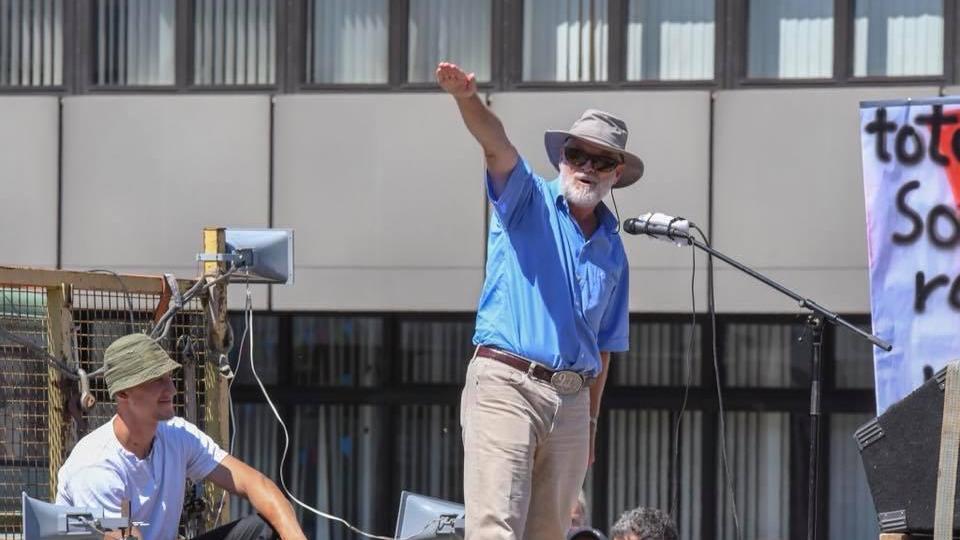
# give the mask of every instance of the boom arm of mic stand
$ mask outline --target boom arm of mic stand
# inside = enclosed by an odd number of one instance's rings
[[[872,343],[883,350],[888,351],[892,350],[892,345],[872,334],[864,331],[850,323],[835,313],[825,308],[812,300],[805,298],[780,284],[697,240],[692,235],[688,237],[689,243],[760,281],[798,302],[800,307],[811,310],[833,323],[844,327]]]

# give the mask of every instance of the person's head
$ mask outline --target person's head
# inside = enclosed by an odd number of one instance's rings
[[[592,209],[614,188],[626,187],[642,177],[644,165],[640,158],[626,150],[627,128],[623,121],[612,114],[590,108],[566,131],[551,130],[545,133],[545,144],[549,159],[556,166],[560,173],[561,190],[568,203],[574,206]]]
[[[578,527],[567,532],[566,540],[607,540],[607,537],[599,530],[588,527]]]
[[[152,423],[169,420],[174,416],[173,400],[176,390],[172,380],[172,372],[180,367],[153,339],[143,334],[131,334],[114,341],[104,352],[104,377],[110,396],[116,401],[119,413],[127,420],[146,423]]]
[[[639,507],[623,513],[610,530],[610,540],[678,540],[678,534],[676,526],[667,513],[661,510],[652,508]]]

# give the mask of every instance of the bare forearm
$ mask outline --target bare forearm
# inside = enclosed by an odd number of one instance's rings
[[[282,539],[287,540],[305,538],[292,507],[277,486],[262,474],[261,479],[258,486],[247,491],[247,497],[251,504],[273,527]]]
[[[454,64],[442,61],[438,66],[436,74],[439,85],[454,98],[467,129],[479,143],[483,149],[487,168],[493,179],[494,193],[498,196],[504,189],[508,176],[518,161],[518,154],[508,139],[502,123],[499,119],[481,100],[477,92],[476,78],[474,73],[468,74]]]
[[[454,98],[467,128],[488,155],[508,151],[512,148],[502,123],[496,115],[483,103],[478,94],[474,94],[468,97]]]
[[[601,359],[602,369],[595,382],[590,387],[590,414],[591,418],[595,418],[599,415],[602,397],[609,370],[610,352],[601,352]]]

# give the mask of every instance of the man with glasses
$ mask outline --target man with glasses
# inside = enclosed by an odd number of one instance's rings
[[[435,73],[440,86],[454,97],[466,127],[482,147],[486,162],[488,195],[494,209],[489,228],[486,277],[479,303],[473,343],[478,346],[469,366],[460,406],[465,450],[464,481],[467,539],[563,539],[570,522],[570,513],[592,458],[597,419],[610,353],[628,349],[628,268],[616,218],[601,201],[612,189],[629,186],[643,174],[643,161],[626,150],[627,130],[625,122],[606,112],[589,109],[566,131],[546,131],[545,144],[548,157],[561,174],[552,182],[536,176],[508,139],[501,121],[479,100],[474,77],[453,64],[440,63]]]

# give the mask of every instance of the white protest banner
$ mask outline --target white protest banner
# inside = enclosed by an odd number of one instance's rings
[[[862,157],[866,207],[871,306],[874,333],[894,346],[890,353],[874,347],[877,410],[878,414],[920,385],[926,378],[953,360],[960,359],[960,222],[957,210],[960,203],[960,98],[934,98],[923,100],[860,103]]]

